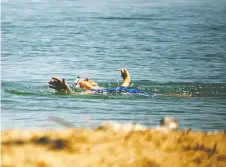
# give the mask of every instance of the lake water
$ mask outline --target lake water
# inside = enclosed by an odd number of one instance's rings
[[[141,0],[67,0],[63,1],[51,0],[34,0],[30,1],[22,0],[1,0],[2,20],[1,29],[2,33],[1,64],[1,121],[2,129],[17,128],[38,128],[42,127],[55,128],[62,127],[48,118],[53,117],[58,117],[77,126],[96,126],[105,121],[114,121],[122,123],[134,121],[149,126],[159,125],[160,119],[165,116],[174,117],[180,121],[180,128],[192,128],[196,130],[219,130],[226,129],[226,1],[222,0]],[[100,86],[109,87],[116,87],[122,81],[119,70],[124,67],[128,69],[132,78],[132,86],[147,91],[155,92],[153,96],[113,94],[107,95],[59,95],[49,88],[47,83],[51,76],[57,76],[66,79],[71,86],[77,76],[89,77],[98,82]],[[177,94],[191,94],[193,98],[165,96],[172,93]]]

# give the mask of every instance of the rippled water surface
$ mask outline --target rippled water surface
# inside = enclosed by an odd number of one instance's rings
[[[30,1],[22,0],[2,0],[2,22],[1,26],[2,40],[1,75],[2,79],[1,90],[1,123],[3,129],[14,128],[29,128],[44,127],[55,128],[61,126],[48,119],[53,116],[61,118],[78,126],[89,126],[90,123],[95,126],[105,121],[111,120],[121,122],[131,122],[135,121],[147,125],[155,126],[159,124],[159,120],[164,116],[174,117],[180,120],[180,128],[190,127],[197,130],[218,130],[226,129],[226,2],[222,0],[215,1],[211,0],[159,0],[148,1],[132,0],[79,0],[51,1],[37,0]],[[64,77],[71,86],[74,79],[78,76],[90,77],[104,87],[115,87],[121,83],[120,71],[121,67],[126,67],[130,72],[132,79],[132,86],[147,91],[155,92],[152,96],[124,94],[66,95],[58,94],[49,88],[47,83],[51,76]],[[167,96],[170,94],[191,94],[192,98]]]

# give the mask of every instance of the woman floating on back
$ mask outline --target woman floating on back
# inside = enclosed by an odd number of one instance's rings
[[[79,77],[75,80],[74,85],[75,88],[82,88],[86,90],[82,93],[92,94],[97,93],[127,93],[136,94],[151,95],[154,93],[152,92],[145,92],[135,88],[129,87],[130,86],[131,78],[129,73],[127,69],[126,68],[122,68],[121,71],[121,75],[123,79],[123,81],[120,86],[113,88],[107,88],[99,87],[98,84],[89,78],[81,78]],[[52,77],[52,79],[47,83],[49,83],[49,87],[54,89],[59,92],[70,93],[76,93],[78,92],[74,92],[66,82],[65,79],[61,79],[57,77]],[[169,94],[167,95],[173,96],[177,96],[190,97],[190,95],[174,94]]]

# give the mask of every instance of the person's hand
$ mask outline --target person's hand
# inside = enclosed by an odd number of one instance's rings
[[[129,76],[130,78],[128,70],[126,68],[122,68],[121,71],[121,75],[123,79],[124,80],[128,78]]]
[[[123,84],[122,82],[121,86],[129,86],[131,81],[130,75],[127,69],[126,68],[122,68],[121,71],[121,75],[123,79]]]
[[[121,69],[121,75],[124,81],[125,77],[126,78],[125,74],[124,69]]]
[[[71,91],[71,90],[67,83],[66,83],[65,79],[63,79],[61,80],[60,78],[56,77],[52,77],[52,79],[47,83],[49,83],[49,87],[53,89],[54,89],[59,92],[63,92],[70,93]]]

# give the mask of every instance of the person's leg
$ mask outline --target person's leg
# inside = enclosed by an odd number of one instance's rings
[[[130,75],[127,69],[126,68],[122,68],[124,69],[121,69],[121,75],[123,79],[123,84],[122,82],[121,86],[128,87],[130,84],[131,80]]]

